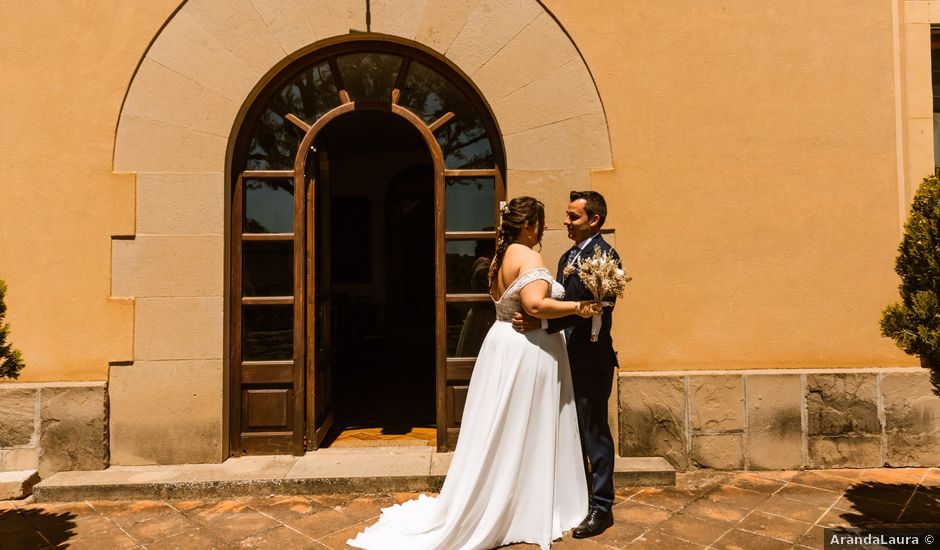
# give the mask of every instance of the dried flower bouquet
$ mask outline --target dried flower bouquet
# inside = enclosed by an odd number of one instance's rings
[[[584,285],[593,295],[594,301],[608,307],[613,306],[612,302],[604,301],[616,297],[622,296],[625,285],[633,278],[626,276],[620,266],[620,262],[613,254],[602,252],[600,246],[595,245],[593,257],[585,258],[579,258],[564,268],[564,275],[571,275],[578,269],[578,275]],[[600,315],[595,315],[592,320],[591,342],[597,342],[602,320]]]

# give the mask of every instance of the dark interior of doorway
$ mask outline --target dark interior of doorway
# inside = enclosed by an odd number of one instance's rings
[[[330,271],[332,384],[333,427],[321,446],[354,446],[396,444],[430,444],[435,424],[435,320],[434,201],[432,157],[418,131],[398,116],[382,111],[358,111],[338,118],[323,130],[316,147],[327,152],[329,163],[329,197],[320,197],[316,209],[329,208],[329,258],[317,258],[318,268],[327,267]]]

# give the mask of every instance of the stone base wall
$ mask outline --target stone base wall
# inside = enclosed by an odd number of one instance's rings
[[[52,383],[18,383],[0,384],[0,471],[37,470],[43,478],[60,471],[105,469],[109,464],[108,409],[106,382],[56,382]]]
[[[619,453],[623,456],[663,456],[680,471],[698,467],[720,469],[792,469],[919,466],[930,467],[940,466],[940,396],[934,395],[927,370],[911,368],[890,369],[714,371],[648,373],[620,372],[618,384],[620,439]]]

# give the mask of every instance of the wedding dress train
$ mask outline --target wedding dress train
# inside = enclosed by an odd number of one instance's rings
[[[544,329],[520,334],[510,325],[514,313],[522,309],[519,293],[524,286],[538,280],[550,281],[553,298],[561,299],[565,292],[544,267],[523,272],[506,290],[496,305],[497,319],[483,341],[470,381],[458,442],[443,488],[437,498],[422,495],[417,499],[383,509],[379,521],[347,542],[351,546],[371,550],[466,550],[491,548],[517,542],[536,543],[544,550],[566,530],[575,527],[588,513],[588,498],[568,359],[563,333],[548,334]]]

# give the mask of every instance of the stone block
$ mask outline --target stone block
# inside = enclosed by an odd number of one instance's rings
[[[571,41],[550,14],[544,12],[472,75],[473,80],[490,102],[498,101],[530,83],[537,81],[573,60],[581,61],[578,53]]]
[[[221,462],[223,455],[222,443],[223,407],[222,385],[223,381],[221,360],[203,361],[138,361],[131,365],[111,366],[108,393],[111,401],[110,434],[112,463],[118,465],[173,464]]]
[[[602,113],[603,109],[593,81],[581,58],[575,58],[565,65],[556,69],[538,80],[529,83],[507,96],[492,103],[494,113],[504,134],[508,135],[593,113]]]
[[[251,0],[227,0],[223,2],[215,0],[188,0],[180,10],[190,16],[247,67],[251,68],[258,78],[287,56],[273,33],[271,29],[267,26]]]
[[[563,221],[565,217],[565,211],[569,202],[569,193],[573,190],[587,190],[591,188],[591,175],[589,170],[549,171],[510,170],[507,174],[507,193],[510,198],[520,196],[533,196],[544,203],[546,215],[546,229],[564,230]]]
[[[362,31],[366,31],[366,3],[359,0],[309,0],[306,4],[307,14],[311,25],[319,40],[335,36],[348,34],[352,28]]]
[[[134,354],[136,360],[222,359],[223,354],[223,338],[224,326],[222,297],[176,297],[172,298],[137,298],[135,308]]]
[[[38,467],[38,447],[33,446],[27,447],[19,447],[0,451],[0,471],[9,471],[36,470]]]
[[[227,138],[144,118],[130,114],[124,114],[121,118],[118,130],[117,144],[114,163],[116,171],[135,172],[219,172],[224,170]]]
[[[860,468],[881,467],[883,463],[881,456],[881,437],[873,435],[848,435],[850,436],[818,437],[810,437],[808,443],[808,468]]]
[[[924,174],[929,174],[934,170],[933,121],[932,116],[927,118],[909,118],[905,121],[907,141],[907,180],[908,200],[911,200],[922,179]]]
[[[662,456],[678,469],[684,469],[689,465],[686,451],[687,439],[685,385],[683,377],[674,376],[654,377],[650,376],[621,376],[619,380],[620,428],[620,453],[624,456]]]
[[[716,376],[694,376],[689,378],[689,392],[691,412],[691,429],[708,432],[742,430],[744,426],[744,397],[742,376],[738,375],[720,375]]]
[[[190,128],[225,138],[231,132],[235,116],[239,107],[234,101],[189,79],[146,57],[138,69],[124,105],[123,113],[184,128]]]
[[[887,373],[883,375],[881,387],[883,398],[886,437],[885,458],[887,465],[895,467],[908,466],[940,466],[940,398],[933,393],[929,372],[921,368],[909,373]]]
[[[534,0],[482,0],[466,21],[464,25],[446,52],[447,56],[467,74],[473,74],[542,13],[544,9]]]
[[[190,9],[181,9],[169,21],[149,50],[147,56],[162,65],[240,104],[246,98],[264,72],[250,67],[241,59],[230,51],[220,40],[205,29],[193,16]],[[199,56],[192,53],[199,52]]]
[[[39,473],[44,478],[56,472],[70,470],[98,470],[108,467],[108,408],[106,382],[74,382],[42,387],[40,397],[40,416]]]
[[[607,129],[607,122],[602,112],[584,115],[544,126],[504,136],[504,140],[507,154],[507,169],[512,170],[551,170],[608,169],[612,168],[610,144]]]
[[[752,469],[797,469],[804,466],[802,437],[803,433],[801,413],[801,395],[802,387],[799,373],[778,375],[750,375],[746,376],[747,428],[747,453],[748,467]]]
[[[731,433],[727,434],[692,434],[691,458],[694,463],[702,467],[724,470],[738,470],[744,468],[744,446],[742,433]]]
[[[33,437],[36,432],[36,406],[38,395],[38,388],[23,388],[16,384],[0,385],[0,448],[28,445],[33,441]]]
[[[411,40],[415,38],[430,0],[372,0],[370,5],[371,19],[371,31],[396,36]]]
[[[199,235],[161,236],[148,235],[130,239],[117,239],[112,241],[112,296],[156,297],[177,296],[224,296],[223,268],[224,259],[224,237],[220,235]]]
[[[428,447],[389,447],[391,448],[335,449],[322,449],[299,458],[287,474],[285,478],[302,478],[306,477],[337,478],[357,477],[364,478],[422,476],[429,475],[432,465],[433,448]]]
[[[930,23],[929,12],[929,6],[932,2],[919,1],[912,1],[908,0],[903,2],[904,8],[904,19],[905,23]]]
[[[22,498],[31,494],[33,486],[40,481],[39,473],[34,469],[27,470],[0,472],[0,501]]]
[[[480,0],[454,0],[446,2],[432,1],[428,5],[416,35],[416,41],[442,53],[447,51],[457,35],[461,30],[470,16],[480,3]]]
[[[881,434],[881,425],[878,417],[877,396],[877,379],[875,374],[861,373],[814,373],[806,375],[806,401],[809,436],[836,436],[860,434]]]
[[[615,487],[623,487],[638,486],[642,487],[663,486],[676,486],[676,469],[661,457],[629,457],[615,456],[615,460],[613,477]]]
[[[906,25],[904,35],[906,72],[905,85],[907,105],[906,110],[907,116],[913,118],[924,118],[933,117],[932,91],[931,52],[931,30],[929,24],[918,24],[916,25]]]
[[[553,275],[556,275],[557,265],[558,260],[563,253],[572,247],[573,243],[567,236],[567,232],[559,229],[549,229],[543,234],[541,254],[546,266]]]
[[[146,234],[185,234],[189,235],[210,234],[221,235],[225,233],[224,221],[225,197],[225,179],[223,173],[205,174],[164,174],[138,173],[136,184],[136,232],[138,236]]]
[[[259,15],[286,53],[290,54],[318,40],[306,12],[306,2],[302,0],[251,0]]]

